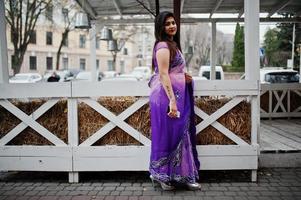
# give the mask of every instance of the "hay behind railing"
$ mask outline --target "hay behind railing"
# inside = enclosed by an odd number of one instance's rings
[[[250,143],[251,121],[250,116],[250,104],[244,101],[239,104],[227,113],[217,120],[219,122],[247,142]],[[43,126],[51,132],[67,143],[68,130],[67,121],[67,100],[61,100],[41,117],[37,121]],[[81,143],[102,127],[109,122],[106,118],[84,103],[78,103],[79,137],[79,143]],[[129,124],[147,137],[151,139],[150,122],[150,112],[149,105],[146,104],[125,120]],[[94,144],[94,146],[103,145],[141,145],[141,143],[133,138],[117,126],[108,133]],[[126,109],[139,99],[136,97],[103,97],[96,100],[102,105],[112,112],[117,115]],[[216,144],[225,145],[234,144],[233,142],[214,128],[210,126],[197,135],[197,144],[202,145],[211,145]],[[9,142],[9,145],[53,145],[48,141],[30,128],[25,128],[16,138]],[[205,98],[195,98],[195,104],[209,115],[217,110],[230,100],[225,98],[220,99],[207,97]],[[6,110],[0,106],[0,137],[2,137],[20,123],[20,120],[11,114]],[[28,102],[20,102],[14,101],[11,102],[26,113],[30,114],[45,102],[45,100],[35,100]],[[203,120],[196,117],[196,124]]]

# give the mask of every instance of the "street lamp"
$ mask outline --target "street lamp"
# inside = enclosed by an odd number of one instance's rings
[[[83,29],[87,29],[91,28],[91,25],[90,20],[87,14],[88,13],[80,12],[76,14],[75,28]]]

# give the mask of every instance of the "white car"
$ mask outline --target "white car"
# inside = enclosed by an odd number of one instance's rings
[[[79,72],[76,76],[75,79],[71,80],[74,81],[91,81],[92,77],[91,76],[91,71],[83,71]],[[97,73],[98,80],[99,82],[102,78],[102,77],[98,71]]]
[[[41,82],[42,80],[42,76],[40,74],[36,73],[19,73],[17,74],[11,78],[9,79],[9,83],[32,83]]]
[[[300,78],[298,71],[297,71],[290,69],[288,69],[267,67],[265,68],[260,69],[260,79],[261,83],[298,83]]]
[[[151,76],[151,68],[146,66],[138,66],[140,67],[135,67],[131,73],[130,74],[134,76],[135,77],[136,77],[140,80],[149,80]]]
[[[113,78],[118,76],[118,73],[115,71],[105,71],[103,72],[104,78]]]
[[[204,77],[208,80],[210,80],[210,76],[211,66],[204,65],[200,67],[199,71],[199,75],[200,77]],[[215,67],[216,75],[216,80],[224,80],[224,75],[223,68],[221,66],[217,66]]]

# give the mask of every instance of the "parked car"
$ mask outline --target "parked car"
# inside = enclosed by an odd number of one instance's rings
[[[55,73],[58,77],[58,82],[64,82],[69,81],[75,78],[75,74],[70,70],[60,70],[58,71],[50,71],[46,72],[44,76],[43,75],[43,80],[47,82],[49,79],[49,78],[54,76]]]
[[[9,80],[10,83],[32,83],[41,82],[42,80],[42,76],[40,74],[36,73],[19,73],[17,74],[11,78]]]
[[[138,66],[140,67],[135,67],[131,73],[130,74],[134,76],[135,77],[136,77],[140,80],[149,80],[151,76],[151,68],[147,66]]]
[[[115,71],[104,71],[103,74],[103,78],[113,78],[118,76],[118,73]]]
[[[78,73],[73,81],[91,81],[91,71],[82,71]],[[98,81],[99,81],[103,78],[103,74],[99,72],[97,72]]]
[[[267,68],[269,67],[261,69],[260,70],[260,77],[261,83],[294,83],[294,82],[298,83],[300,78],[300,76],[297,71],[291,69],[275,68]]]
[[[200,67],[199,71],[199,75],[200,77],[204,77],[208,80],[210,80],[210,76],[211,66],[204,65]],[[224,80],[224,72],[222,67],[221,66],[217,66],[215,67],[216,75],[216,80]]]

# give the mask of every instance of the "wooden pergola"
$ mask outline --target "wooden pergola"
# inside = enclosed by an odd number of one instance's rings
[[[79,182],[79,171],[120,171],[148,170],[150,148],[151,140],[126,123],[126,119],[148,102],[149,89],[146,82],[127,82],[109,83],[92,81],[88,82],[43,83],[35,84],[9,84],[8,79],[6,33],[6,26],[4,14],[4,1],[0,1],[0,105],[12,113],[21,120],[20,124],[0,139],[0,170],[41,171],[64,171],[69,173],[69,182]],[[113,23],[139,23],[152,22],[153,18],[148,10],[158,12],[158,6],[162,10],[172,10],[179,19],[181,14],[200,14],[205,13],[209,15],[207,19],[201,18],[193,18],[186,15],[180,22],[212,22],[211,67],[211,75],[214,75],[216,55],[216,23],[223,22],[245,21],[245,70],[246,76],[245,80],[225,81],[218,81],[213,77],[207,81],[196,81],[195,86],[195,96],[215,96],[224,95],[233,97],[230,101],[213,113],[209,115],[199,108],[195,107],[196,115],[203,119],[196,127],[198,133],[211,125],[235,143],[235,145],[197,145],[202,170],[248,169],[252,171],[251,181],[256,181],[257,177],[259,146],[260,105],[259,58],[259,21],[283,21],[300,23],[301,7],[301,0],[188,0],[168,0],[164,1],[136,0],[106,0],[102,1],[94,0],[76,0],[84,11],[88,13],[92,20],[91,34],[95,35],[97,20],[102,20],[100,24]],[[244,100],[248,101],[251,106],[251,140],[250,144],[239,137],[217,121],[223,115]],[[68,122],[68,141],[67,144],[35,121],[58,102],[59,98],[67,98]],[[107,124],[80,144],[78,132],[78,102],[83,102],[88,105],[109,120]],[[120,128],[142,144],[140,146],[91,146],[116,126]],[[119,115],[114,114],[95,101],[94,96],[140,96],[139,100],[132,105]],[[23,130],[29,126],[50,141],[55,146],[16,146],[7,144]],[[8,99],[19,98],[46,98],[50,99],[31,115],[27,115],[11,103]],[[91,42],[92,75],[96,78],[95,37]],[[271,18],[276,12],[289,12],[295,15],[295,18]],[[236,13],[238,18],[214,18],[214,13]],[[103,20],[103,16],[121,16],[118,18]],[[267,18],[260,18],[261,11],[269,13]],[[143,18],[128,18],[127,15],[141,15]]]

